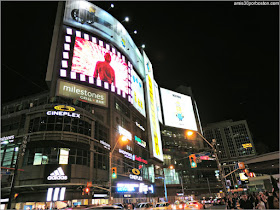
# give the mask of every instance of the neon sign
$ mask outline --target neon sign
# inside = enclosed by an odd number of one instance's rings
[[[146,131],[144,130],[146,129],[137,122],[135,122],[136,126],[139,127],[142,131]]]
[[[141,146],[145,148],[146,148],[146,142],[139,138],[140,137],[135,136],[135,141]]]
[[[109,146],[111,145],[106,142],[102,140],[100,140],[100,142],[104,147],[106,149],[110,150],[111,147]]]
[[[50,174],[47,178],[49,180],[67,180],[68,178],[64,173],[61,167],[58,168]]]
[[[132,154],[121,149],[119,149],[119,153],[123,154],[124,156],[125,157],[130,159],[134,161],[136,160],[137,161],[141,162],[145,164],[148,164],[147,160],[143,159],[142,158],[137,156],[137,155]]]
[[[247,148],[252,147],[252,144],[250,143],[245,143],[247,144],[242,144],[243,148]]]
[[[67,112],[61,111],[47,111],[47,113],[45,114],[50,115],[65,116],[73,117],[78,118],[80,118],[80,114]]]
[[[129,192],[142,193],[147,194],[148,192],[150,193],[154,193],[154,189],[153,185],[148,186],[143,183],[138,184],[124,183],[118,183],[117,186],[117,192]]]
[[[14,135],[10,135],[12,136],[7,136],[0,138],[1,142],[1,144],[7,144],[13,142],[14,142]]]
[[[126,137],[130,140],[132,140],[132,134],[128,131],[122,127],[120,126],[119,125],[118,130],[120,135],[124,135]]]

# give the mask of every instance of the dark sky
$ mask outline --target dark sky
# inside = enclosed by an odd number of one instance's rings
[[[108,11],[121,22],[125,16],[130,16],[130,23],[122,23],[131,34],[136,29],[139,34],[131,36],[138,47],[143,43],[146,45],[145,51],[152,63],[156,82],[162,87],[173,90],[180,85],[191,86],[198,106],[202,125],[229,119],[238,120],[247,120],[254,142],[262,142],[268,146],[271,151],[279,150],[279,6],[234,6],[232,2],[188,2],[184,1],[174,2],[161,1],[153,2],[146,1],[138,2],[115,2],[115,8]],[[1,98],[3,103],[47,89],[45,78],[56,10],[57,2],[35,2],[1,2]],[[111,2],[91,2],[106,10],[110,7]]]

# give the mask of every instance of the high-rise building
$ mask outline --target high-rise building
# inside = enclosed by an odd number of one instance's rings
[[[225,174],[232,172],[235,168],[236,164],[241,161],[242,163],[246,158],[255,156],[256,152],[251,134],[246,120],[235,121],[231,120],[226,120],[228,121],[223,121],[209,124],[203,128],[204,134],[206,138],[210,140],[216,138],[217,144],[218,155],[221,163],[224,170]],[[238,174],[232,173],[227,179],[231,180],[231,185],[238,183]]]

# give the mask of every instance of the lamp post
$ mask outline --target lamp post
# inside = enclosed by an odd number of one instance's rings
[[[219,172],[221,176],[221,180],[224,192],[226,194],[227,190],[226,192],[225,178],[220,162],[217,154],[216,145],[216,140],[214,139],[212,140],[212,144],[210,143],[209,142],[203,135],[196,131],[195,132],[212,148],[212,149],[214,153],[218,168]],[[187,131],[187,135],[189,136],[193,135],[194,132],[192,131]]]
[[[112,168],[112,155],[119,141],[126,142],[128,141],[127,137],[123,135],[119,136],[119,137],[113,149],[110,151],[109,156],[109,199],[111,200],[109,200],[111,204],[111,202],[112,188],[111,190],[112,186],[112,176],[111,172]]]

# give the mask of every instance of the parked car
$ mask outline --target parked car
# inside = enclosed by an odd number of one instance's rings
[[[172,206],[167,202],[161,202],[157,203],[153,209],[172,209]]]
[[[151,203],[139,203],[136,207],[135,209],[137,210],[140,209],[153,209],[153,204]]]

